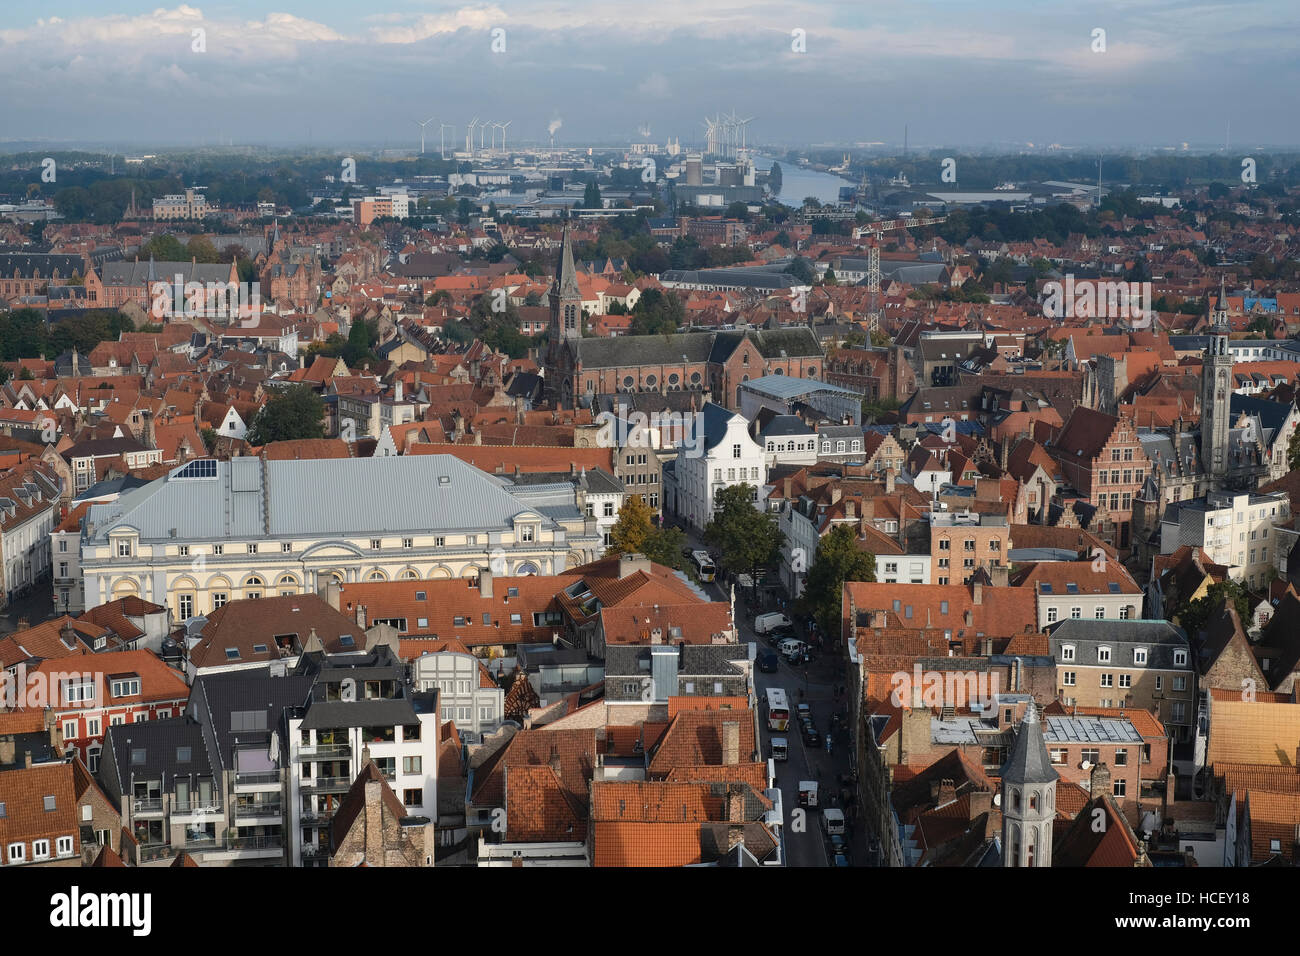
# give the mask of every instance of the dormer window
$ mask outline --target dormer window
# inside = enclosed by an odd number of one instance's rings
[[[1187,660],[1187,652],[1183,649],[1176,649],[1174,652],[1174,664],[1179,667],[1186,666]]]
[[[1144,647],[1139,648],[1135,648],[1133,652],[1134,665],[1144,665],[1147,663],[1148,653],[1148,649]]]
[[[1063,662],[1071,662],[1075,660],[1075,645],[1062,645],[1061,650],[1061,658]]]
[[[1111,662],[1111,648],[1108,646],[1102,646],[1098,648],[1098,662],[1103,664]]]
[[[115,679],[111,683],[111,695],[116,698],[134,696],[140,695],[140,677],[128,677]]]

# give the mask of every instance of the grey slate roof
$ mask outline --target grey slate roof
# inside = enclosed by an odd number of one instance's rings
[[[213,766],[205,743],[202,725],[187,716],[111,726],[105,737],[105,757],[111,756],[124,789],[129,792],[131,776],[145,780],[159,779],[165,773],[169,779],[179,775],[209,775],[213,773]],[[186,762],[179,759],[178,749],[189,747],[189,758]],[[132,753],[143,750],[143,762],[133,762]]]
[[[534,509],[502,488],[505,483],[448,455],[266,462],[249,456],[216,463],[216,478],[177,478],[192,462],[110,503],[91,506],[86,527],[94,526],[93,540],[106,541],[109,530],[124,525],[136,529],[142,540],[169,538],[174,527],[178,539],[260,538],[320,534],[353,535],[372,532],[462,530],[483,531],[508,529],[516,515]]]
[[[579,361],[584,369],[631,367],[646,365],[724,363],[747,337],[763,357],[777,359],[784,357],[822,357],[824,353],[813,331],[805,326],[778,329],[675,333],[670,335],[632,336],[581,339],[574,343]]]
[[[1083,618],[1063,620],[1053,629],[1049,639],[1053,654],[1057,661],[1061,661],[1061,645],[1070,644],[1075,646],[1074,664],[1085,666],[1145,667],[1149,669],[1175,669],[1173,653],[1176,649],[1188,650],[1188,642],[1182,631],[1167,621],[1157,620],[1099,620]],[[1132,651],[1135,646],[1148,648],[1146,665],[1134,665]],[[1110,662],[1099,661],[1098,649],[1103,646],[1111,647]],[[1190,669],[1190,651],[1183,667]]]
[[[83,274],[85,267],[83,257],[78,254],[28,253],[2,253],[0,257],[0,279],[23,279],[52,278],[57,273],[58,277],[66,279],[74,274]]]
[[[1004,782],[1014,784],[1043,784],[1052,783],[1059,779],[1059,774],[1052,767],[1043,736],[1036,706],[1032,701],[1019,728],[1009,756],[1001,775]]]
[[[209,264],[177,261],[151,261],[117,261],[105,263],[101,269],[100,276],[105,286],[141,286],[150,282],[161,281],[170,283],[175,281],[175,276],[180,273],[182,284],[191,281],[224,283],[230,280],[231,262]]]

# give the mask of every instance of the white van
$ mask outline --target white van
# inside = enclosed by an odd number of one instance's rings
[[[839,809],[828,808],[822,811],[822,821],[827,836],[839,835],[843,835],[845,831],[845,823],[843,810]]]
[[[779,612],[770,612],[756,616],[754,623],[754,629],[757,634],[763,635],[780,627],[789,627],[793,624],[787,616]]]
[[[781,737],[773,737],[770,739],[771,753],[771,758],[775,761],[788,761],[788,743],[787,738]]]
[[[797,639],[790,638],[783,641],[778,645],[778,649],[787,659],[791,659],[802,653],[803,649],[807,647],[806,643]]]

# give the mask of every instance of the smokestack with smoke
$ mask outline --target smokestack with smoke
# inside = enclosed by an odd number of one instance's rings
[[[554,137],[556,132],[562,125],[562,119],[558,118],[553,119],[548,126],[548,133],[550,137],[550,142],[551,146],[554,146]]]

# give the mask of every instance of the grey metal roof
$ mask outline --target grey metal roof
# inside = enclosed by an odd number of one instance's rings
[[[379,458],[272,461],[251,457],[216,463],[215,479],[176,477],[193,462],[110,503],[90,506],[86,527],[94,526],[92,540],[106,541],[108,531],[124,525],[136,529],[142,540],[170,538],[173,528],[177,539],[261,538],[324,534],[344,536],[376,532],[508,529],[516,515],[535,509],[505,490],[502,481],[448,455]]]
[[[1092,717],[1078,717],[1048,716],[1043,736],[1047,743],[1128,743],[1141,744],[1143,740],[1130,721],[1123,719]]]
[[[792,376],[774,374],[751,380],[742,384],[741,388],[750,390],[786,401],[816,392],[829,392],[860,398],[860,394],[848,389],[813,379],[808,379]]]

